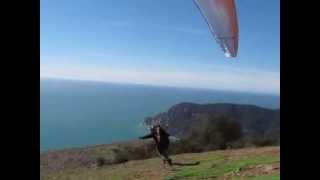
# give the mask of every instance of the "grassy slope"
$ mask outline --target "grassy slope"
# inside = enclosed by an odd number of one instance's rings
[[[181,155],[172,156],[173,161],[177,164],[172,167],[164,167],[160,159],[159,158],[155,158],[144,160],[129,161],[129,162],[111,166],[106,166],[99,168],[90,167],[90,168],[67,169],[62,171],[53,172],[42,178],[44,180],[48,179],[71,180],[100,180],[104,179],[109,180],[130,180],[134,179],[157,180],[163,179],[167,180],[184,179],[229,179],[268,180],[275,180],[280,179],[280,147],[268,147],[264,148],[251,148],[234,150],[216,151],[201,153],[179,154]],[[196,162],[201,162],[197,165],[189,165]]]

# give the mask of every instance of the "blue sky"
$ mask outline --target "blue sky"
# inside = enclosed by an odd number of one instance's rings
[[[236,0],[237,11],[239,24],[239,48],[238,57],[232,60],[226,58],[218,45],[214,40],[202,16],[192,0],[41,0],[41,56],[41,77],[91,80],[111,82],[124,82],[144,84],[172,86],[213,89],[275,94],[280,94],[280,9],[279,0],[256,1],[248,0]]]

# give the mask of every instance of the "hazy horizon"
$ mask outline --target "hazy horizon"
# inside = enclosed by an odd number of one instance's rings
[[[280,94],[275,93],[259,92],[243,91],[239,90],[221,89],[204,88],[200,87],[177,86],[171,85],[151,84],[138,83],[130,82],[109,81],[84,79],[79,79],[65,78],[45,77],[40,77],[40,81],[68,81],[73,82],[71,81],[78,82],[89,82],[105,84],[132,85],[138,85],[144,86],[155,87],[174,88],[191,90],[215,91],[227,92],[238,93],[243,93],[257,95],[262,95],[279,97],[280,99]]]
[[[245,0],[235,1],[236,5],[239,28],[239,41],[237,58],[226,58],[221,48],[212,35],[205,20],[192,0],[163,0],[159,1],[141,0],[137,1],[127,0],[89,0],[41,0],[40,8],[40,89],[41,149],[60,148],[105,143],[122,140],[134,139],[144,132],[138,124],[145,118],[167,110],[173,105],[183,102],[204,103],[221,103],[250,104],[270,109],[280,108],[280,4],[279,0],[257,1]]]
[[[40,130],[41,150],[57,149],[99,144],[105,144],[113,142],[135,139],[145,133],[145,129],[141,126],[141,122],[146,118],[168,110],[172,106],[182,102],[203,103],[220,103],[249,104],[272,109],[278,109],[280,106],[280,96],[224,91],[219,91],[198,89],[154,86],[87,81],[52,79],[41,79],[40,88]]]
[[[45,77],[114,82],[167,86],[172,86],[241,91],[274,94],[280,94],[280,4],[278,0],[258,1],[241,0],[236,2],[239,27],[239,47],[238,56],[232,59],[226,58],[213,37],[204,19],[192,0],[165,0],[157,1],[143,0],[135,1],[129,0],[113,1],[95,0],[57,0],[53,1],[47,0],[41,0],[40,6],[40,31],[41,49],[40,76]]]

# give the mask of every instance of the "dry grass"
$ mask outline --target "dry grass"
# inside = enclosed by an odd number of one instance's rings
[[[109,166],[104,166],[100,168],[94,167],[70,168],[59,171],[55,171],[48,173],[42,177],[42,180],[51,180],[55,179],[64,180],[130,180],[134,179],[141,180],[183,179],[254,179],[258,177],[268,180],[279,179],[280,169],[279,163],[280,151],[280,147],[267,147],[263,148],[250,148],[234,150],[216,151],[201,153],[191,153],[172,156],[174,163],[181,164],[170,167],[164,167],[161,160],[159,158],[155,158],[143,160],[135,160],[120,164]],[[187,164],[193,163],[199,161],[201,164],[189,166]]]

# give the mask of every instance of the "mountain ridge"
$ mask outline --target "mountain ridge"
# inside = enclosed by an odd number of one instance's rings
[[[152,117],[147,117],[144,123],[149,124],[153,121],[161,119],[161,124],[166,127],[169,132],[173,135],[179,137],[183,137],[190,134],[192,129],[196,126],[199,126],[198,122],[199,123],[205,119],[210,119],[220,117],[226,117],[232,120],[240,122],[243,128],[243,131],[247,134],[253,134],[264,135],[269,132],[276,129],[280,129],[280,108],[272,109],[249,104],[221,103],[210,103],[202,104],[187,102],[182,102],[174,105],[165,112],[162,112]]]

